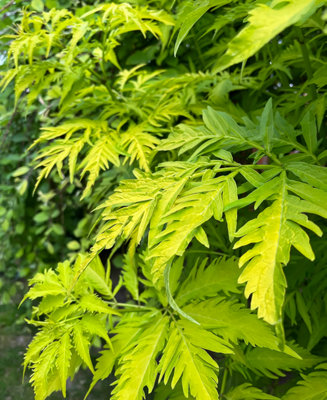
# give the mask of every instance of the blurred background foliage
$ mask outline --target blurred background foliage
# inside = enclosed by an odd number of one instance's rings
[[[32,306],[28,300],[18,310],[18,305],[26,291],[27,280],[39,271],[69,257],[73,257],[82,248],[87,249],[89,245],[87,237],[91,218],[88,204],[79,200],[82,185],[77,181],[70,185],[68,178],[63,182],[56,174],[52,174],[47,180],[42,182],[36,193],[32,194],[37,176],[32,161],[36,155],[36,150],[27,151],[28,146],[38,137],[41,123],[47,120],[47,108],[41,97],[27,110],[22,101],[15,103],[14,82],[5,91],[0,92],[0,333],[0,349],[1,353],[0,370],[0,397],[7,400],[16,399],[32,400],[34,395],[27,379],[22,383],[22,362],[25,349],[32,336],[33,328],[25,324],[24,319],[30,315]],[[23,9],[28,6],[37,11],[46,8],[65,8],[83,4],[87,2],[48,0],[44,2],[39,0],[27,1],[18,0],[14,1],[0,0],[0,35],[12,34],[12,26],[20,22]],[[79,372],[79,384],[70,388],[70,399],[79,400],[82,393],[86,393],[89,383],[89,375],[84,371]],[[8,41],[0,37],[0,72],[7,68]],[[90,397],[96,399],[103,392],[96,390]],[[62,397],[55,393],[50,399],[55,400]]]
[[[21,323],[32,307],[26,302],[19,311],[17,307],[25,290],[27,279],[37,272],[74,254],[82,246],[89,247],[85,227],[89,220],[87,205],[80,202],[78,197],[79,183],[70,184],[68,180],[62,181],[55,174],[41,184],[37,192],[33,194],[37,173],[33,169],[32,161],[36,155],[36,150],[27,151],[28,146],[39,136],[40,124],[47,119],[47,108],[41,97],[27,110],[22,101],[15,102],[14,85],[12,82],[7,89],[0,94],[0,225],[0,327]],[[45,6],[61,8],[70,4],[75,5],[79,2],[39,1],[26,2],[28,1],[0,1],[0,35],[12,34],[12,28],[21,18],[22,9],[27,6],[37,10]],[[0,69],[6,68],[8,47],[8,40],[0,39]]]

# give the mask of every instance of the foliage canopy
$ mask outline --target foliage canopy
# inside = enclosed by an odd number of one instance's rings
[[[70,241],[71,252],[57,266],[38,272],[29,282],[30,288],[23,300],[39,300],[29,322],[39,329],[26,352],[24,366],[33,369],[31,378],[36,400],[42,400],[59,389],[66,398],[66,382],[84,365],[94,374],[89,393],[98,381],[115,377],[109,397],[114,400],[241,399],[327,399],[326,378],[326,253],[322,236],[326,229],[327,208],[326,133],[326,1],[318,0],[229,1],[223,0],[192,1],[178,0],[95,2],[71,1],[65,9],[59,1],[34,1],[21,14],[20,23],[2,38],[8,41],[8,67],[2,78],[1,88],[14,91],[16,107],[25,107],[28,114],[42,105],[39,133],[29,148],[34,160],[29,163],[38,171],[34,189],[37,194],[47,179],[79,196],[86,210],[95,210],[82,219],[80,242]],[[91,346],[102,348],[94,363]],[[27,168],[15,175],[34,174]]]

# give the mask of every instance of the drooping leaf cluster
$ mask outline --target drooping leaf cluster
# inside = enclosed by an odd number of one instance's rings
[[[163,1],[99,2],[70,9],[42,7],[36,12],[26,9],[15,33],[7,35],[9,66],[2,79],[2,88],[15,84],[16,104],[21,97],[28,110],[41,98],[46,105],[48,117],[31,149],[38,151],[33,162],[39,173],[34,190],[51,175],[78,187],[83,201],[96,210],[94,221],[85,228],[93,239],[89,251],[33,277],[25,299],[41,299],[30,322],[40,328],[26,352],[25,365],[32,369],[31,381],[37,400],[42,400],[58,389],[66,396],[66,382],[85,364],[93,375],[89,393],[97,382],[108,378],[114,381],[108,397],[115,400],[168,399],[316,399],[326,399],[326,282],[324,241],[327,213],[326,131],[325,2],[317,0],[231,1]],[[102,343],[103,347],[93,363],[89,349]]]

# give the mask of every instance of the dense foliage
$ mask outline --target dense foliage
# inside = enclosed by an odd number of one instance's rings
[[[36,156],[36,151],[26,151],[32,141],[38,137],[40,125],[47,122],[47,108],[41,97],[31,106],[27,109],[22,98],[15,102],[14,84],[10,84],[8,88],[0,94],[0,107],[1,111],[0,124],[1,129],[0,146],[1,155],[0,160],[0,303],[0,326],[11,321],[21,323],[23,315],[31,305],[25,303],[18,315],[16,309],[18,300],[25,290],[26,278],[31,277],[35,272],[66,258],[69,253],[76,250],[79,243],[75,240],[87,235],[82,226],[87,222],[81,220],[78,228],[78,223],[85,215],[86,208],[78,199],[78,187],[62,181],[55,174],[42,183],[37,193],[33,196],[33,188],[37,175],[32,166],[32,161]],[[0,31],[1,35],[12,34],[12,25],[19,23],[21,18],[21,7],[25,6],[30,2],[22,1],[8,2],[0,1]],[[8,50],[8,41],[3,35],[0,42],[0,63],[2,72],[6,64],[6,54]],[[87,249],[88,244],[86,237],[82,241]]]
[[[26,210],[32,198],[32,165],[38,172],[34,188],[41,209],[31,217],[41,228],[30,237],[28,223],[20,228],[21,216],[15,218],[13,235],[22,234],[32,245],[16,242],[20,256],[45,245],[50,256],[40,256],[40,270],[29,282],[30,288],[23,300],[39,300],[28,323],[39,328],[25,355],[25,367],[30,367],[36,400],[42,400],[58,389],[66,396],[66,382],[84,365],[94,374],[90,389],[104,378],[114,383],[107,396],[114,400],[169,399],[225,400],[268,399],[327,399],[326,326],[326,250],[322,236],[326,229],[327,205],[326,138],[326,2],[321,0],[225,1],[158,0],[122,2],[33,0],[21,15],[19,25],[4,35],[8,48],[8,66],[0,84],[9,98],[14,89],[14,105],[34,126],[35,137],[20,133],[30,147],[9,179],[18,179],[19,191],[27,205],[14,207]],[[90,354],[91,346],[101,349],[94,362]],[[10,172],[11,162],[4,163]]]

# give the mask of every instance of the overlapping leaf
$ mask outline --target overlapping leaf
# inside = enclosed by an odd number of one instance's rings
[[[239,279],[240,283],[247,282],[245,293],[247,297],[252,293],[251,308],[258,308],[258,315],[270,323],[274,324],[280,321],[286,283],[282,268],[289,261],[291,245],[293,246],[306,257],[313,260],[314,256],[308,236],[303,227],[311,230],[320,236],[322,232],[316,224],[309,220],[305,213],[316,214],[326,218],[327,211],[321,200],[327,195],[322,191],[318,191],[319,197],[311,202],[289,194],[289,190],[292,191],[292,182],[287,181],[286,174],[267,182],[250,194],[248,200],[256,202],[256,207],[264,200],[268,198],[273,200],[272,204],[261,212],[258,217],[248,222],[240,228],[236,235],[242,238],[235,244],[234,248],[242,247],[251,244],[255,245],[240,258],[240,266],[247,264]],[[303,198],[299,190],[297,194],[304,199],[308,198],[305,194]],[[303,184],[297,183],[301,188]]]
[[[274,0],[271,5],[262,4],[258,4],[257,7],[250,11],[248,21],[248,25],[235,36],[229,44],[226,53],[216,64],[215,70],[220,71],[236,63],[242,62],[257,52],[264,45],[287,27],[298,22],[303,22],[311,16],[315,12],[318,7],[323,5],[323,1],[315,0],[306,0],[299,2],[295,0],[289,0],[286,2],[282,0]]]
[[[316,371],[313,372],[308,375],[302,375],[303,380],[299,381],[297,385],[291,388],[282,398],[284,400],[296,400],[300,398],[304,400],[316,400],[320,399],[323,400],[327,399],[327,381],[326,364],[321,364],[323,365],[318,366]]]
[[[198,400],[209,400],[218,399],[217,384],[217,364],[209,355],[205,350],[227,354],[232,352],[227,343],[211,333],[187,321],[182,320],[172,323],[169,334],[169,338],[159,364],[160,374],[160,379],[163,379],[166,384],[172,375],[171,384],[173,388],[181,378],[185,398],[190,394]]]

